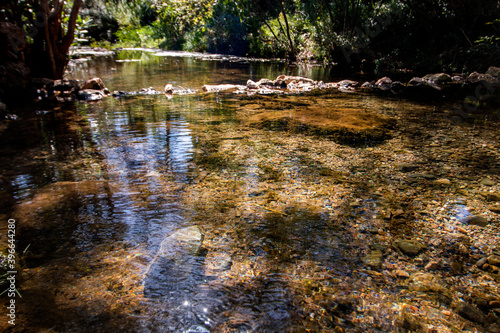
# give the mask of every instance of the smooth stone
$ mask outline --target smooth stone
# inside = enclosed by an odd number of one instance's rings
[[[460,301],[458,304],[455,305],[455,310],[458,314],[464,318],[477,323],[483,323],[484,321],[484,317],[480,310],[475,306],[471,304]]]
[[[397,277],[404,278],[409,278],[410,276],[410,275],[407,271],[399,269],[398,268],[395,272],[395,274]]]
[[[222,84],[218,85],[204,85],[202,88],[204,92],[215,92],[231,90],[236,90],[243,86],[240,86],[232,84]]]
[[[359,82],[358,81],[348,80],[343,80],[337,83],[339,87],[350,87],[354,88],[359,86]]]
[[[488,186],[492,186],[496,185],[496,182],[488,178],[485,178],[481,180],[480,184],[483,185]]]
[[[500,256],[496,255],[492,255],[487,258],[489,264],[495,266],[500,266]]]
[[[487,207],[490,211],[495,213],[500,214],[500,205],[491,205]]]
[[[440,265],[438,261],[431,261],[425,266],[425,270],[430,271],[436,270],[439,269]]]
[[[78,99],[88,101],[97,101],[102,99],[104,95],[102,91],[100,90],[88,89],[84,89],[86,90],[78,90],[77,95]]]
[[[450,185],[451,183],[451,181],[450,180],[445,178],[441,178],[441,179],[436,180],[436,183],[442,185]]]
[[[475,225],[477,226],[484,227],[489,224],[488,220],[482,216],[470,215],[466,217],[465,222],[470,225]]]
[[[253,80],[249,79],[247,82],[247,87],[250,89],[258,89],[259,87],[259,85],[255,82]]]
[[[396,242],[397,247],[405,254],[410,255],[417,255],[425,246],[415,241],[403,240],[401,240]]]
[[[493,202],[500,202],[500,193],[486,192],[480,192],[481,195],[486,198],[486,201]]]
[[[164,92],[167,94],[173,94],[173,86],[170,84],[166,84],[165,89],[164,87]]]
[[[476,265],[478,268],[482,268],[484,264],[485,264],[488,262],[488,258],[486,257],[485,257],[477,261]]]
[[[369,253],[362,259],[364,263],[368,266],[375,268],[377,268],[381,266],[381,264],[382,252],[379,250],[373,250]]]
[[[411,164],[403,164],[398,168],[402,171],[400,172],[411,172],[417,169],[418,167],[417,165]]]
[[[161,242],[160,249],[157,254],[158,256],[175,258],[180,255],[191,254],[193,255],[197,253],[201,245],[202,235],[200,229],[196,226],[192,226],[184,228],[178,230],[168,237]]]

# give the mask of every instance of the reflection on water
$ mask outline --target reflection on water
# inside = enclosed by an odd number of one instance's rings
[[[389,145],[366,149],[343,146],[316,136],[269,131],[247,123],[258,112],[304,108],[310,103],[328,109],[372,110],[378,114],[393,116],[406,111],[428,113],[427,107],[355,94],[347,96],[333,93],[322,96],[286,97],[282,96],[254,97],[214,94],[166,97],[160,95],[105,99],[97,103],[49,106],[47,113],[34,113],[40,106],[28,110],[2,134],[1,176],[2,218],[13,216],[19,221],[19,248],[30,248],[24,259],[25,275],[19,325],[27,330],[160,332],[254,332],[321,331],[323,327],[354,328],[351,314],[362,305],[341,299],[355,290],[364,290],[363,295],[380,292],[363,289],[363,281],[370,279],[361,269],[366,253],[382,253],[384,208],[380,202],[393,200],[384,188],[395,176],[385,155],[395,154],[408,161],[417,158],[397,139],[392,143],[400,147],[396,154]],[[136,90],[151,86],[159,90],[167,83],[188,89],[200,89],[203,84],[240,83],[285,73],[329,81],[329,69],[288,68],[279,63],[211,61],[198,58],[156,55],[152,52],[126,52],[72,65],[72,78],[101,77],[110,90]]]

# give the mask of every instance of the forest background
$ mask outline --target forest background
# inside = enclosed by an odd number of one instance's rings
[[[47,32],[44,26],[53,26],[50,15],[61,13],[53,20],[61,26],[51,38],[60,40],[53,43],[55,49],[72,38],[63,39],[65,33],[75,37],[71,44],[106,48],[129,47],[143,47],[227,54],[265,58],[272,58],[337,65],[340,70],[350,71],[365,67],[378,73],[411,70],[417,73],[447,72],[452,73],[465,73],[473,71],[483,71],[491,65],[498,65],[500,61],[500,1],[488,0],[287,0],[277,1],[253,0],[85,0],[74,0],[67,2],[60,0],[5,0],[1,8],[1,21],[14,24],[23,29],[27,44],[34,50],[39,43],[38,52],[25,52],[32,68],[47,69],[42,63],[32,65],[35,61],[43,58],[42,54],[50,52],[50,43],[38,42],[36,36],[30,36],[30,29],[38,27],[43,37]],[[47,77],[63,76],[59,69],[54,69]]]

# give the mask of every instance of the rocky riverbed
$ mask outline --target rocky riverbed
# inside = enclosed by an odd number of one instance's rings
[[[66,110],[77,119],[72,120],[57,106],[4,121],[2,155],[2,196],[19,220],[23,249],[32,244],[25,257],[18,331],[55,329],[62,331],[152,331],[171,328],[218,332],[375,332],[386,331],[451,332],[500,332],[499,264],[500,247],[500,143],[498,106],[484,109],[482,103],[499,103],[495,95],[467,104],[475,110],[462,118],[464,99],[440,99],[432,105],[412,102],[393,94],[397,87],[384,78],[372,92],[363,91],[354,80],[323,89],[303,89],[317,82],[302,77],[278,77],[274,80],[249,82],[227,90],[178,96],[185,104],[176,104],[176,87],[171,86],[173,98],[167,101],[161,88],[118,94],[116,100],[94,79],[95,86],[77,91],[95,90],[101,103],[77,103],[78,112]],[[28,176],[43,168],[39,187],[30,188]],[[25,186],[9,198],[9,185],[16,183]],[[37,132],[37,126],[51,130],[47,140]],[[168,217],[163,207],[183,207]],[[437,89],[423,82],[424,88],[442,94],[447,88]],[[174,281],[181,288],[172,291],[163,286]],[[70,94],[54,92],[55,98],[75,98]],[[178,155],[161,152],[174,146]],[[21,153],[14,150],[16,142],[23,142]],[[488,89],[478,81],[483,98]],[[186,109],[181,122],[175,112]],[[189,166],[180,171],[184,156]],[[373,98],[374,90],[385,96]]]

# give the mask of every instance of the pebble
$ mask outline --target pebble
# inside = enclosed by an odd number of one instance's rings
[[[482,268],[484,264],[486,264],[488,262],[488,258],[486,257],[483,258],[478,261],[477,261],[476,265],[478,268]]]
[[[404,278],[409,278],[410,276],[410,275],[407,271],[399,269],[397,269],[396,271],[395,269],[395,274],[397,277]]]
[[[500,308],[500,301],[499,301],[493,300],[495,301],[490,301],[489,303],[489,307],[492,308]]]
[[[381,266],[381,259],[383,254],[382,253],[380,250],[373,250],[363,258],[363,262],[368,266],[375,268],[377,268]]]
[[[430,271],[439,269],[440,265],[438,261],[431,261],[425,266],[425,270]]]
[[[500,205],[496,204],[498,205],[491,205],[487,207],[490,211],[495,213],[500,214]]]
[[[488,186],[492,186],[496,185],[496,182],[488,178],[485,178],[481,180],[480,183],[482,185]]]
[[[441,179],[436,180],[436,183],[442,185],[450,185],[451,183],[451,181],[450,180],[445,178],[441,178]]]
[[[500,193],[484,192],[480,192],[481,195],[486,198],[486,201],[493,202],[500,202]]]
[[[405,254],[408,255],[417,255],[424,247],[423,245],[415,241],[411,240],[401,240],[396,242],[397,247]]]
[[[496,255],[492,255],[488,257],[487,260],[490,265],[496,266],[500,266],[500,256]]]
[[[465,220],[466,223],[470,225],[474,225],[482,227],[485,227],[489,223],[487,219],[481,216],[471,215],[469,215]]]
[[[471,304],[463,302],[459,302],[455,307],[456,312],[461,316],[466,319],[479,323],[483,323],[484,321],[484,317],[480,310],[475,306]]]

